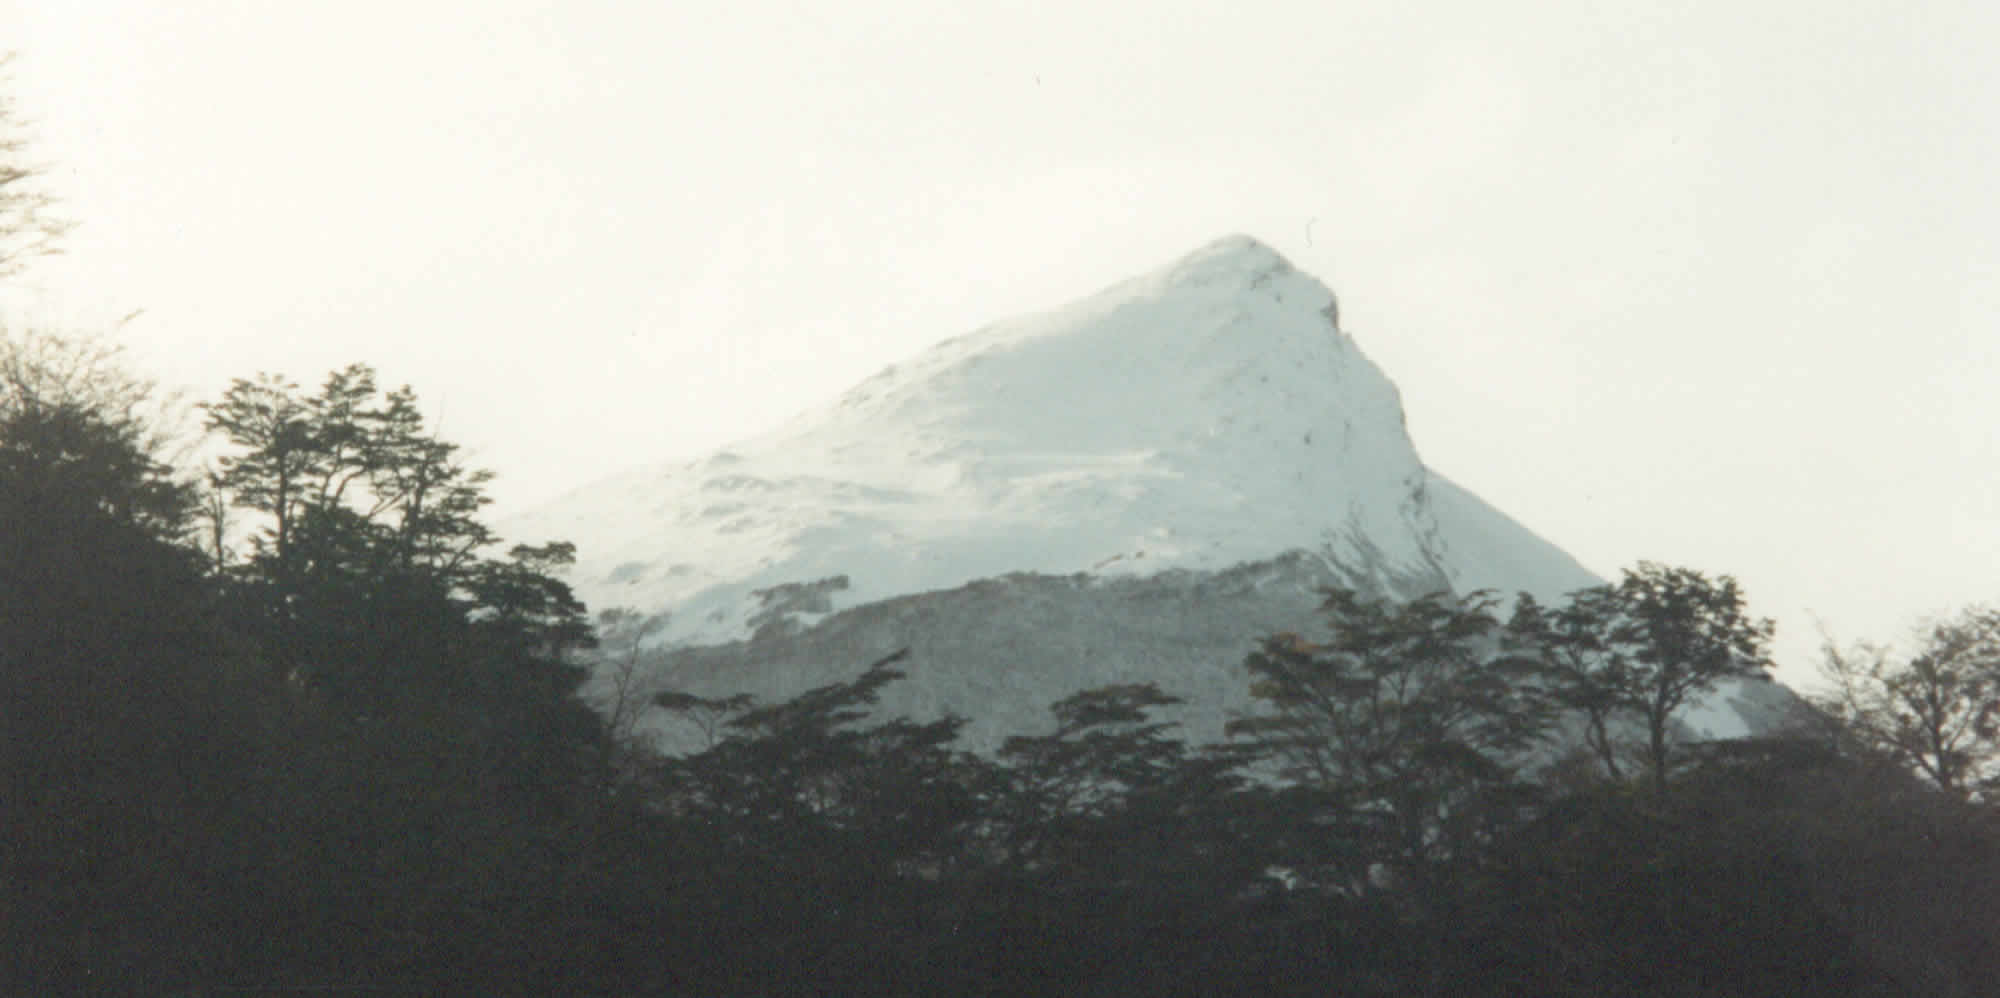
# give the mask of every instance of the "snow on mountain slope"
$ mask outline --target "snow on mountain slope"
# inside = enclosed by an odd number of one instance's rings
[[[669,642],[718,642],[745,634],[759,588],[838,575],[851,580],[837,607],[945,587],[1009,572],[1148,574],[1172,568],[1217,569],[1299,548],[1326,556],[1357,582],[1408,595],[1460,581],[1517,579],[1505,559],[1526,558],[1538,566],[1534,583],[1561,590],[1592,581],[1588,573],[1483,504],[1427,472],[1410,446],[1396,389],[1336,325],[1333,293],[1254,240],[1235,236],[1073,305],[954,339],[865,381],[830,406],[800,416],[786,427],[696,462],[641,470],[577,492],[504,525],[509,536],[569,538],[579,545],[576,588],[593,605],[675,610]],[[1446,562],[1448,549],[1472,556]]]
[[[1223,695],[1256,632],[1220,624],[1172,640],[1222,663],[1208,669],[1138,634],[1167,627],[1155,610],[1253,564],[1278,565],[1248,589],[1228,589],[1239,617],[1264,623],[1310,617],[1317,586],[1335,583],[1402,598],[1445,589],[1526,590],[1548,601],[1600,581],[1567,555],[1423,465],[1407,435],[1398,390],[1338,327],[1335,295],[1261,243],[1238,235],[1078,302],[946,341],[777,430],[696,461],[638,470],[580,490],[502,526],[519,540],[571,539],[579,548],[571,581],[590,606],[667,613],[662,667],[677,686],[778,697],[841,678],[896,642],[932,642],[958,672],[911,679],[902,707],[949,709],[1013,722],[1092,682],[1154,679],[1204,697]],[[989,633],[1012,657],[1003,662],[955,643],[931,609],[908,602],[922,593],[984,619],[1009,613],[991,585],[963,586],[1004,577],[1026,580],[1007,591],[1026,599],[1053,586],[1090,589],[1091,615],[1046,609],[1040,623]],[[1114,651],[1105,634],[1122,629],[1131,647]],[[862,610],[896,599],[897,614]]]
[[[1429,475],[1428,504],[1439,525],[1441,556],[1451,571],[1454,592],[1464,593],[1486,588],[1505,594],[1525,591],[1548,603],[1569,592],[1597,585],[1603,581],[1562,551],[1435,471]]]

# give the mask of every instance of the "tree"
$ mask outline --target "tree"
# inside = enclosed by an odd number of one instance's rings
[[[930,848],[956,824],[954,801],[960,796],[951,778],[961,757],[952,747],[963,721],[955,716],[920,724],[903,718],[865,725],[883,687],[905,676],[896,666],[908,656],[903,650],[876,661],[853,680],[822,686],[777,704],[759,704],[745,696],[711,700],[671,691],[654,697],[657,706],[710,718],[728,712],[727,734],[703,752],[672,760],[665,769],[674,809],[701,813],[763,843],[766,852],[786,853],[803,841],[842,842],[846,853],[875,853],[891,842],[905,842],[906,848],[889,852],[908,858]]]
[[[229,832],[244,780],[260,760],[260,699],[214,615],[202,557],[182,541],[192,517],[192,491],[159,456],[143,418],[146,388],[90,341],[41,336],[0,339],[0,674],[0,878],[9,914],[0,932],[0,990],[37,993],[84,983],[109,990],[165,985],[202,961],[191,927],[222,924],[232,917],[223,869],[234,849]]]
[[[638,729],[649,700],[642,668],[646,643],[666,627],[670,619],[668,613],[644,614],[627,607],[615,607],[598,612],[596,628],[600,649],[593,667],[602,679],[592,694],[591,705],[604,719],[612,760],[613,775],[623,774],[630,763],[646,755],[646,747]],[[712,724],[706,731],[710,746],[716,741]]]
[[[179,561],[191,554],[182,546],[192,521],[195,494],[162,456],[166,439],[148,422],[156,392],[150,383],[131,375],[120,365],[116,350],[94,339],[0,329],[0,484],[5,501],[10,578],[21,589],[5,602],[11,619],[39,628],[56,622],[25,614],[26,601],[49,598],[47,592],[25,581],[37,572],[57,586],[67,570],[96,572],[116,567],[116,559],[86,558],[88,550],[108,555],[107,545],[131,551],[135,559]]]
[[[58,333],[36,328],[0,328],[0,410],[10,414],[68,406],[89,412],[92,419],[129,436],[133,446],[161,467],[174,463],[188,434],[183,433],[186,413],[177,396],[161,391],[157,384],[132,372],[125,362],[122,348],[103,335]]]
[[[656,805],[680,836],[674,855],[681,863],[684,937],[711,941],[692,954],[694,961],[720,961],[713,979],[695,990],[734,993],[786,993],[803,987],[841,993],[903,993],[914,968],[938,960],[936,924],[919,901],[930,883],[953,874],[977,815],[978,762],[954,747],[961,719],[870,721],[882,687],[903,677],[900,651],[875,662],[853,679],[816,688],[780,703],[762,704],[743,698],[709,699],[668,692],[654,699],[667,710],[728,717],[723,736],[704,751],[662,760]],[[809,967],[809,983],[796,975]]]
[[[1918,773],[1950,795],[1963,800],[1992,787],[2000,755],[2000,611],[1972,607],[1923,627],[1917,652],[1897,663],[1888,649],[1863,643],[1843,650],[1828,640],[1823,649],[1822,673],[1830,689],[1812,699],[1814,704],[1845,724],[1846,731]]]
[[[0,94],[0,280],[17,275],[33,258],[58,253],[61,239],[74,225],[56,215],[56,198],[42,185],[46,169],[28,159],[28,143],[19,109],[11,98]],[[14,54],[0,55],[0,82],[5,82],[5,69]]]
[[[1384,893],[1416,928],[1409,957],[1412,989],[1428,994],[1448,994],[1448,939],[1482,875],[1492,844],[1526,816],[1537,792],[1520,772],[1547,727],[1549,711],[1531,682],[1532,661],[1516,653],[1493,611],[1498,600],[1485,590],[1459,598],[1443,592],[1406,602],[1367,600],[1351,590],[1329,590],[1323,609],[1333,637],[1320,643],[1287,633],[1266,639],[1245,662],[1266,712],[1233,722],[1229,731],[1255,739],[1278,761],[1283,774],[1312,791],[1321,810],[1306,817],[1319,838],[1331,838],[1331,869],[1304,866],[1297,871],[1310,883],[1360,899]]]
[[[1473,857],[1492,820],[1505,820],[1523,783],[1518,779],[1519,761],[1545,730],[1549,714],[1528,679],[1530,663],[1506,644],[1490,592],[1459,598],[1439,593],[1405,603],[1368,600],[1349,590],[1332,590],[1323,608],[1334,637],[1320,644],[1290,634],[1267,638],[1245,663],[1267,712],[1233,722],[1228,730],[1261,742],[1291,779],[1340,794],[1364,827],[1364,841],[1372,842],[1348,874],[1351,883],[1366,882],[1370,866],[1384,863],[1416,886],[1419,896],[1443,885],[1442,866]]]
[[[413,393],[406,387],[380,397],[373,369],[358,364],[330,374],[316,394],[303,396],[296,384],[271,375],[235,380],[220,402],[204,406],[209,430],[221,432],[239,450],[222,458],[214,482],[236,505],[264,516],[268,524],[253,537],[249,571],[262,582],[274,649],[286,670],[311,666],[310,649],[295,647],[306,635],[304,587],[325,587],[342,574],[371,584],[426,579],[448,591],[491,569],[478,567],[477,553],[497,539],[478,517],[492,473],[468,468],[455,456],[458,448],[427,431]],[[213,532],[224,532],[218,517]]]
[[[600,723],[578,696],[586,673],[575,657],[596,641],[585,608],[558,575],[575,556],[566,543],[515,546],[502,558],[486,554],[498,538],[480,518],[492,473],[466,466],[455,446],[429,431],[410,388],[381,392],[373,369],[357,364],[331,373],[311,395],[273,375],[237,380],[218,402],[205,406],[209,425],[235,448],[220,459],[215,480],[254,531],[245,558],[230,567],[230,604],[277,676],[310,695],[340,721],[367,726],[376,736],[453,754],[453,760],[409,755],[409,764],[470,782],[523,808],[555,808],[598,780],[583,775],[609,764]]]
[[[251,553],[237,574],[258,615],[268,648],[281,672],[308,685],[383,679],[342,675],[345,670],[387,668],[370,657],[416,652],[415,639],[444,640],[482,611],[496,614],[484,631],[513,628],[516,640],[545,644],[544,655],[557,657],[587,641],[588,622],[563,585],[550,575],[570,553],[566,548],[518,549],[515,562],[488,562],[479,553],[497,538],[478,517],[492,473],[467,467],[456,457],[457,447],[429,433],[408,387],[381,395],[372,368],[356,364],[330,374],[316,394],[303,395],[294,383],[269,375],[235,381],[220,402],[204,406],[208,424],[238,449],[223,458],[214,480],[235,506],[262,516],[265,525],[251,537]],[[398,618],[414,626],[428,613],[439,626],[387,629],[375,625]]]
[[[1671,737],[1675,714],[1694,696],[1710,691],[1726,679],[1762,679],[1769,665],[1768,644],[1774,627],[1769,619],[1750,619],[1736,579],[1726,575],[1712,579],[1694,570],[1644,562],[1625,572],[1605,607],[1611,614],[1603,640],[1621,656],[1622,667],[1613,687],[1642,718],[1647,736],[1647,755],[1654,787],[1665,789],[1671,762]]]
[[[227,557],[221,602],[270,675],[284,684],[301,744],[270,796],[290,809],[288,829],[308,858],[287,859],[274,893],[304,911],[329,937],[301,947],[302,958],[370,969],[385,979],[424,986],[447,968],[527,959],[506,933],[529,931],[572,903],[603,862],[605,770],[611,763],[600,721],[578,695],[586,672],[577,659],[596,639],[584,606],[559,576],[575,556],[568,543],[524,544],[496,554],[497,537],[481,518],[491,473],[472,468],[427,425],[410,388],[382,392],[373,369],[357,364],[333,372],[312,392],[269,374],[237,381],[204,412],[229,449],[214,465],[223,525],[212,522],[202,545]],[[469,920],[492,931],[436,929]]]
[[[1539,659],[1540,677],[1554,702],[1581,717],[1585,746],[1611,781],[1622,782],[1625,776],[1620,760],[1625,748],[1617,730],[1631,703],[1630,693],[1636,682],[1631,663],[1607,639],[1604,623],[1614,618],[1615,590],[1607,586],[1575,592],[1560,606],[1544,607],[1529,593],[1519,594],[1508,628],[1512,636]]]
[[[1213,941],[1233,927],[1237,899],[1271,884],[1267,872],[1277,861],[1271,832],[1282,818],[1262,788],[1252,791],[1243,771],[1254,755],[1238,746],[1192,747],[1171,733],[1177,725],[1154,717],[1155,711],[1183,702],[1149,683],[1112,685],[1081,691],[1051,705],[1056,727],[1051,733],[1008,738],[999,752],[996,792],[990,795],[991,832],[981,839],[993,873],[1029,897],[1033,923],[1067,918],[1096,926],[1091,945],[1129,973],[1176,964],[1176,958],[1159,952],[1161,939],[1178,936]]]
[[[1150,684],[1128,684],[1087,690],[1061,700],[1052,706],[1057,728],[1049,735],[1008,737],[999,755],[1010,767],[1016,785],[1011,789],[1013,840],[1009,845],[1010,862],[1036,862],[1035,856],[1064,822],[1102,819],[1126,808],[1132,795],[1151,789],[1166,781],[1183,760],[1185,745],[1165,735],[1174,725],[1151,718],[1153,710],[1183,702]]]
[[[1906,851],[1929,832],[1909,800],[1892,800],[1865,784],[1864,769],[1809,740],[1740,739],[1694,757],[1678,774],[1672,797],[1639,796],[1612,785],[1585,786],[1553,800],[1499,848],[1496,874],[1464,942],[1449,955],[1476,981],[1506,982],[1477,993],[1555,995],[1938,995],[1979,993],[1947,987],[1935,976],[1884,973],[1886,963],[1910,957],[1895,951],[1912,926],[1943,915],[1962,926],[1970,921],[1958,906],[1979,887],[1898,910],[1931,865],[1955,864],[1944,855],[1909,864]]]
[[[993,798],[995,862],[1025,876],[1077,886],[1095,883],[1132,891],[1184,889],[1222,879],[1237,884],[1260,878],[1265,864],[1239,839],[1231,839],[1235,820],[1253,818],[1241,792],[1247,786],[1242,771],[1253,757],[1240,746],[1208,746],[1196,750],[1172,733],[1177,724],[1155,718],[1154,712],[1183,702],[1150,683],[1113,685],[1081,691],[1051,705],[1056,727],[1048,734],[1008,737],[998,755],[1004,783]]]
[[[1635,723],[1645,735],[1640,751],[1654,787],[1665,789],[1673,762],[1676,715],[1689,701],[1731,678],[1764,678],[1772,622],[1749,618],[1736,580],[1726,575],[1713,580],[1694,570],[1642,562],[1615,584],[1577,591],[1561,607],[1545,608],[1523,593],[1508,629],[1538,659],[1538,678],[1556,702],[1582,716],[1586,745],[1612,780],[1623,780],[1621,722]]]

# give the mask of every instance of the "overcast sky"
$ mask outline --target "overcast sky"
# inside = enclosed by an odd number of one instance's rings
[[[1098,289],[1232,231],[1256,235],[1335,288],[1346,328],[1402,388],[1412,434],[1425,460],[1607,575],[1644,557],[1737,575],[1760,612],[1780,618],[1787,678],[1809,677],[1815,612],[1844,637],[1895,637],[1918,615],[2000,596],[2000,337],[1995,325],[2000,14],[1991,3],[1760,2],[1439,4],[720,2],[47,2],[0,0],[0,45],[19,51],[8,83],[79,229],[10,307],[39,321],[91,325],[143,308],[122,334],[148,372],[211,398],[230,378],[273,369],[307,382],[356,359],[417,390],[446,433],[500,473],[498,513],[521,509],[629,465],[690,456],[759,430],[938,340]]]

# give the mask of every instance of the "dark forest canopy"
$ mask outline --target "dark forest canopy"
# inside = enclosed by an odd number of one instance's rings
[[[645,630],[634,614],[608,612],[602,636],[558,576],[571,550],[559,541],[503,552],[482,516],[488,477],[432,431],[410,390],[382,391],[369,367],[345,367],[309,390],[270,376],[241,380],[202,410],[227,455],[205,476],[173,465],[144,415],[147,385],[86,344],[13,337],[0,369],[0,632],[5,990],[22,993],[373,990],[434,993],[907,994],[1979,994],[2000,968],[1990,942],[2000,861],[1991,788],[2000,669],[1991,614],[1973,611],[1938,626],[1914,657],[1831,653],[1842,686],[1791,733],[1719,743],[1668,737],[1672,710],[1719,681],[1760,675],[1768,632],[1730,578],[1650,564],[1552,607],[1480,593],[1387,604],[1330,591],[1320,644],[1281,633],[1244,652],[1260,708],[1220,744],[1192,745],[1157,714],[1175,698],[1145,683],[1088,690],[1051,705],[1052,728],[979,756],[958,746],[956,718],[917,724],[873,709],[910,663],[893,656],[784,703],[672,694],[594,714],[578,697],[591,666],[613,672]],[[665,757],[629,734],[639,711],[681,713],[713,734],[704,752]]]

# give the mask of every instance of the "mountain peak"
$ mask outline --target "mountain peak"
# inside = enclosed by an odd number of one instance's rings
[[[579,544],[573,583],[591,603],[674,610],[671,641],[729,640],[755,628],[755,593],[804,581],[845,577],[850,584],[826,601],[835,610],[1022,571],[1100,577],[1220,570],[1300,550],[1325,560],[1355,585],[1412,596],[1490,574],[1452,561],[1438,517],[1433,480],[1408,439],[1397,389],[1336,325],[1332,291],[1255,238],[1232,235],[1085,299],[948,340],[868,379],[834,401],[706,460],[639,470],[524,518],[515,525]],[[1588,575],[1557,565],[1563,583]]]
[[[1318,312],[1338,329],[1338,302],[1329,288],[1309,275],[1299,272],[1287,258],[1266,244],[1247,234],[1233,234],[1216,239],[1185,255],[1137,282],[1157,292],[1185,289],[1212,289],[1226,291],[1251,291],[1265,288],[1282,279],[1300,280],[1327,299]]]
[[[1155,464],[1185,464],[1195,479],[1218,473],[1211,460],[1242,461],[1281,440],[1369,438],[1382,446],[1383,468],[1414,466],[1395,389],[1337,328],[1333,292],[1262,243],[1240,234],[1214,241],[1151,272],[1058,308],[991,326],[945,342],[858,385],[828,412],[807,413],[782,436],[813,438],[813,443],[781,448],[810,455],[871,454],[871,463],[907,475],[907,457],[952,464],[991,478],[997,466],[1014,473],[1055,459],[1147,454]],[[886,441],[896,460],[876,462]]]
[[[1240,276],[1254,279],[1261,276],[1291,272],[1295,268],[1280,253],[1255,238],[1245,234],[1232,234],[1212,241],[1178,260],[1166,270],[1172,283],[1207,283],[1213,279]]]
[[[928,665],[884,702],[900,713],[977,715],[974,736],[989,745],[1043,716],[1048,702],[1093,684],[1156,680],[1203,711],[1205,737],[1220,737],[1226,712],[1247,706],[1247,687],[1232,662],[1261,635],[1302,625],[1328,583],[1399,597],[1496,587],[1551,600],[1599,581],[1578,563],[1423,465],[1407,433],[1396,387],[1337,326],[1332,291],[1257,239],[1232,235],[1090,297],[948,340],[881,372],[782,428],[699,460],[641,469],[580,491],[506,525],[510,538],[573,540],[578,558],[567,578],[586,603],[662,615],[652,643],[674,647],[665,685],[707,696],[747,691],[768,699],[844,678],[837,670],[902,646]]]
[[[946,341],[866,380],[833,402],[708,460],[640,472],[536,517],[535,532],[578,542],[577,589],[595,603],[674,607],[682,640],[726,639],[749,625],[744,594],[800,581],[845,576],[852,582],[831,605],[848,606],[1020,571],[1107,576],[1218,569],[1302,549],[1347,567],[1356,581],[1412,595],[1450,586],[1425,500],[1426,473],[1408,438],[1396,389],[1334,324],[1332,291],[1256,239],[1232,235],[1088,298]]]

